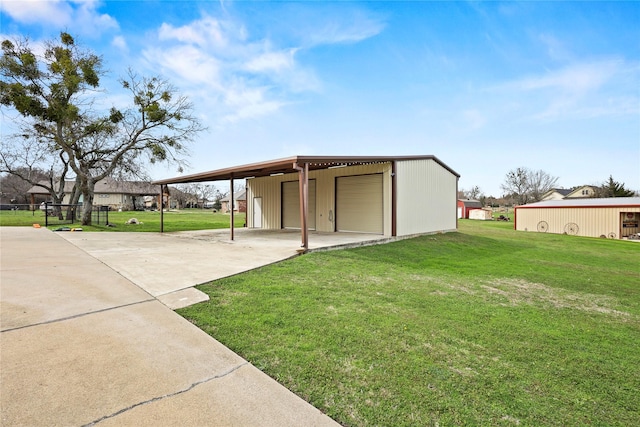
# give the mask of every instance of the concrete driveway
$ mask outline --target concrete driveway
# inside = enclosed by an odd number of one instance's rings
[[[229,229],[163,233],[143,233],[127,232],[101,233],[59,232],[60,236],[110,267],[171,308],[176,309],[205,300],[209,297],[192,286],[236,274],[296,256],[301,242],[300,232],[293,230],[262,230],[241,228],[235,230],[235,238],[231,242]],[[356,233],[312,233],[309,239],[309,250],[316,250],[365,244],[386,240],[382,236]]]
[[[0,424],[10,426],[81,426],[85,425],[172,426],[333,426],[337,424],[240,357],[175,313],[158,299],[213,278],[213,271],[232,273],[233,256],[245,268],[293,255],[296,248],[285,245],[280,249],[253,243],[241,251],[229,251],[249,242],[212,242],[207,236],[109,233],[55,233],[48,230],[22,227],[0,227]]]

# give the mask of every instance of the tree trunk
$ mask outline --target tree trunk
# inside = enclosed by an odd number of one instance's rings
[[[71,193],[69,201],[69,206],[67,210],[67,221],[75,217],[77,211],[77,207],[81,193],[80,188],[79,178],[77,177]]]
[[[88,179],[81,183],[81,190],[83,197],[82,221],[82,225],[88,226],[92,224],[92,214],[93,202],[95,183],[92,179]]]
[[[58,195],[53,195],[52,200],[53,198],[53,203],[51,215],[56,216],[57,216],[59,220],[63,220],[64,218],[61,205],[63,200],[62,198],[57,196]]]

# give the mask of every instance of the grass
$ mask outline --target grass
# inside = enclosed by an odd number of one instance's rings
[[[212,298],[208,302],[182,309],[178,312],[344,426],[481,425],[554,425],[571,426],[598,425],[619,426],[640,425],[640,350],[640,243],[544,234],[516,232],[510,223],[460,221],[460,232],[428,236],[376,246],[311,254],[200,286]]]
[[[160,211],[127,211],[123,212],[111,211],[108,213],[109,223],[114,226],[108,227],[103,225],[81,226],[79,222],[72,225],[68,224],[62,224],[50,225],[49,228],[54,229],[61,226],[82,227],[83,231],[125,231],[156,232],[160,231]],[[164,231],[179,231],[212,229],[229,228],[230,218],[229,214],[215,213],[211,210],[193,209],[175,210],[164,212]],[[31,226],[36,223],[45,226],[45,215],[39,211],[34,212],[28,211],[0,211],[0,226]],[[234,216],[235,227],[242,227],[245,222],[245,214],[236,214]],[[130,218],[135,218],[141,222],[140,224],[125,224]]]

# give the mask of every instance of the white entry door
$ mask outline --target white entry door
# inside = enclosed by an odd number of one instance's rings
[[[262,198],[260,197],[255,197],[253,200],[253,227],[256,228],[262,228]]]

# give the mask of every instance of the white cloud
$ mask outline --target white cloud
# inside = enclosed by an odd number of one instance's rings
[[[114,37],[111,44],[118,49],[124,52],[128,52],[129,51],[127,43],[124,37],[122,36],[118,36]]]
[[[304,92],[317,90],[320,86],[313,72],[301,66],[296,59],[297,47],[275,47],[270,39],[264,38],[250,39],[245,26],[238,22],[206,16],[187,25],[176,27],[164,22],[157,31],[157,41],[151,41],[154,47],[144,50],[143,56],[151,68],[176,77],[179,85],[194,95],[194,101],[205,104],[205,108],[222,122],[229,123],[273,113],[293,102],[292,98]]]
[[[383,31],[385,24],[381,20],[375,19],[368,15],[354,11],[355,12],[334,16],[332,15],[330,20],[320,24],[314,29],[308,30],[308,40],[311,45],[346,43],[355,43],[367,39],[376,35]]]
[[[277,28],[277,35],[252,34],[244,23],[225,14],[225,18],[207,15],[184,25],[174,25],[170,22],[165,22],[157,29],[156,38],[148,41],[149,48],[143,50],[143,57],[150,69],[167,74],[170,79],[175,78],[180,87],[191,94],[193,100],[221,123],[230,123],[275,113],[285,106],[303,101],[303,94],[320,91],[321,84],[313,69],[300,63],[299,57],[301,52],[319,45],[342,43],[355,43],[375,35],[383,30],[384,23],[357,9],[339,7],[339,13],[305,15],[308,19],[290,19]]]
[[[297,49],[286,49],[288,50],[277,52],[265,52],[249,59],[245,66],[248,71],[256,72],[271,71],[279,72],[285,69],[292,69],[295,65],[295,61],[294,56]]]
[[[528,106],[528,116],[533,119],[552,120],[563,118],[587,118],[611,115],[637,114],[640,110],[640,100],[637,89],[640,78],[640,65],[619,59],[604,60],[574,64],[535,76],[529,76],[506,83],[495,89],[515,99],[520,99],[522,105]]]
[[[13,19],[22,23],[30,23],[45,22],[57,26],[61,26],[68,25],[71,21],[70,17],[73,13],[73,9],[68,2],[59,0],[20,0],[18,1],[12,0],[0,2],[0,9],[7,14]]]
[[[605,62],[577,64],[561,69],[552,71],[540,76],[527,77],[514,82],[509,85],[526,91],[544,89],[559,90],[565,93],[570,93],[579,95],[598,88],[605,82],[609,80],[620,68],[620,61],[603,61]]]
[[[56,0],[3,0],[0,4],[0,10],[10,16],[13,20],[23,23],[31,24],[35,23],[45,26],[50,26],[56,29],[67,27],[72,28],[74,32],[86,35],[92,35],[99,31],[118,28],[118,23],[110,16],[106,14],[100,14],[97,10],[101,3],[93,0],[76,0],[72,1]]]
[[[243,41],[246,37],[246,31],[243,26],[237,24],[231,21],[227,21],[219,20],[212,17],[206,16],[201,19],[180,27],[175,27],[167,23],[163,23],[158,32],[159,41],[176,41],[182,43],[194,45],[204,48],[219,50],[228,48],[230,44],[239,41]]]
[[[267,115],[278,111],[285,103],[281,101],[269,99],[267,88],[248,88],[242,83],[237,87],[229,88],[225,93],[225,104],[230,107],[227,114],[224,115],[223,120],[232,123],[245,119],[249,119]]]
[[[165,71],[178,77],[181,86],[202,85],[208,89],[220,90],[222,88],[220,70],[221,65],[217,59],[206,52],[193,46],[185,45],[172,46],[174,47],[148,49],[143,52],[144,57],[150,62],[152,67],[159,66]]]

